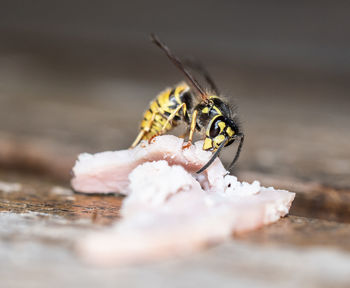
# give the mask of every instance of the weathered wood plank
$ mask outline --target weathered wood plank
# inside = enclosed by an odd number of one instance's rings
[[[79,261],[74,251],[75,242],[87,233],[101,228],[112,221],[118,221],[121,199],[114,196],[88,195],[74,194],[55,180],[6,170],[0,170],[0,181],[22,184],[18,192],[0,192],[0,273],[4,287],[22,287],[25,283],[28,288],[35,279],[35,287],[60,287],[79,283],[87,288],[94,287],[103,280],[106,287],[114,287],[116,282],[120,286],[141,287],[145,282],[153,287],[163,287],[165,280],[170,288],[184,285],[191,287],[211,287],[215,284],[221,287],[230,287],[234,284],[243,287],[257,286],[262,287],[274,287],[287,286],[291,283],[303,283],[303,287],[345,287],[349,286],[350,260],[350,224],[343,224],[329,221],[293,216],[289,216],[275,224],[253,232],[238,236],[229,242],[191,256],[168,260],[141,266],[118,267],[106,269],[99,269],[88,267]]]

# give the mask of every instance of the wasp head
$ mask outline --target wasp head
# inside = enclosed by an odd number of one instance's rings
[[[235,122],[231,119],[222,115],[217,115],[210,121],[206,131],[206,137],[203,146],[203,150],[211,151],[215,151],[211,158],[197,173],[200,173],[207,169],[219,155],[222,148],[231,144],[237,139],[240,141],[239,144],[238,149],[231,163],[227,169],[230,170],[238,158],[243,144],[244,138],[244,134],[240,132],[238,127]]]
[[[238,127],[232,119],[226,117],[221,115],[217,115],[210,121],[206,130],[206,137],[203,146],[203,150],[214,151],[218,149],[221,145],[226,146],[230,145],[235,141],[236,137],[239,133]]]

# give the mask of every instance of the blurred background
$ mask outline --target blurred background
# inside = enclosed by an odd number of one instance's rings
[[[292,215],[346,222],[350,221],[349,197],[350,181],[350,96],[350,1],[171,1],[152,0],[148,1],[12,1],[0,0],[0,164],[2,177],[17,181],[24,180],[19,172],[33,173],[35,182],[47,176],[65,187],[69,185],[70,171],[78,153],[123,149],[128,147],[137,134],[142,114],[152,99],[165,87],[179,82],[184,78],[161,52],[149,40],[149,32],[155,32],[181,58],[195,58],[200,60],[212,74],[224,95],[237,106],[246,138],[241,157],[234,171],[244,180],[259,179],[264,185],[273,185],[298,192]],[[224,162],[230,161],[235,150],[232,146],[221,155]],[[276,239],[275,231],[271,234],[255,235],[258,241]],[[316,225],[323,236],[321,245],[330,237],[323,233],[325,226]],[[6,208],[3,199],[2,210],[12,211],[18,198]],[[293,238],[294,232],[289,234],[294,244],[307,241]],[[349,244],[341,236],[343,248],[349,249]],[[303,273],[304,280],[317,281]],[[334,235],[333,242],[339,244],[338,235]],[[9,272],[15,275],[19,272],[14,269]],[[320,279],[319,285],[329,285]],[[320,271],[309,271],[314,276]],[[79,208],[73,208],[81,216]],[[297,264],[293,269],[300,272]],[[125,273],[121,278],[128,281]],[[65,216],[63,207],[59,212]]]
[[[72,164],[76,154],[82,151],[95,152],[108,149],[119,149],[128,147],[137,133],[142,114],[152,99],[165,87],[179,82],[183,77],[158,49],[150,43],[148,35],[154,31],[181,57],[194,57],[201,60],[211,72],[224,95],[237,104],[247,138],[241,160],[237,167],[270,173],[291,174],[307,180],[320,179],[330,185],[348,184],[350,164],[349,138],[350,38],[349,2],[345,1],[294,1],[290,3],[275,1],[232,1],[226,2],[204,1],[13,1],[0,1],[0,91],[1,111],[0,132],[25,142],[42,141],[48,151],[54,146],[53,152],[67,160],[66,169]],[[235,152],[231,149],[222,158],[230,157]],[[42,149],[38,157],[44,158]],[[61,171],[68,178],[67,171]]]
[[[141,116],[151,99],[166,86],[175,84],[183,78],[160,51],[151,44],[148,38],[150,32],[156,32],[179,56],[199,58],[210,70],[224,94],[237,104],[247,139],[239,166],[246,169],[255,169],[267,172],[290,173],[309,180],[316,176],[335,185],[347,179],[349,168],[349,112],[350,36],[349,3],[345,1],[294,1],[290,3],[275,1],[233,1],[227,2],[205,1],[97,1],[1,1],[0,18],[0,99],[1,103],[0,124],[2,139],[16,137],[20,142],[41,141],[49,151],[51,146],[61,146],[53,153],[71,161],[65,168],[71,165],[75,154],[82,150],[91,152],[128,147],[136,134]]]

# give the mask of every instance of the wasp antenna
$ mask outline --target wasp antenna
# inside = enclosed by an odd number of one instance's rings
[[[219,91],[218,87],[208,71],[198,60],[190,59],[186,59],[184,62],[185,66],[186,66],[193,69],[194,70],[198,71],[203,76],[205,80],[209,85],[212,91],[213,92],[217,94],[215,95],[220,95],[220,91]]]
[[[212,156],[210,160],[199,170],[195,173],[199,174],[206,170],[213,162],[219,155],[219,154],[221,150],[224,146],[226,143],[228,139],[229,138],[225,138],[225,139],[216,151]]]
[[[237,138],[238,137],[240,138],[240,142],[238,147],[237,150],[237,151],[234,158],[228,168],[229,172],[233,166],[238,159],[243,145],[244,139],[244,135],[242,132],[241,134],[237,134]]]
[[[165,44],[161,42],[159,38],[153,33],[150,34],[151,41],[155,44],[161,49],[163,50],[168,57],[178,69],[184,73],[187,78],[191,83],[198,91],[201,95],[203,99],[203,100],[207,101],[206,93],[205,93],[203,88],[202,88],[197,80],[189,73],[180,60],[180,59],[175,56]]]

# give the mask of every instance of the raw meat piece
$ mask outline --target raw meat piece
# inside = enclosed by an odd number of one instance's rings
[[[287,191],[261,187],[258,181],[251,183],[239,182],[236,177],[229,175],[218,158],[204,173],[198,175],[194,173],[210,158],[211,153],[203,151],[200,142],[185,151],[181,149],[183,140],[173,136],[161,136],[152,144],[142,143],[134,149],[115,152],[107,152],[80,157],[73,170],[75,175],[72,184],[75,190],[82,192],[121,192],[128,195],[123,202],[121,211],[122,219],[103,231],[89,235],[77,244],[77,248],[81,255],[92,263],[105,265],[119,263],[140,262],[192,252],[213,243],[229,239],[233,234],[252,230],[276,221],[287,214],[295,194]]]
[[[186,170],[193,173],[201,168],[211,157],[211,152],[202,150],[202,141],[197,142],[188,149],[182,150],[183,139],[170,135],[155,137],[150,145],[147,141],[143,141],[138,146],[133,149],[110,152],[103,152],[92,155],[86,153],[80,154],[76,163],[72,171],[74,176],[71,182],[72,186],[75,191],[87,193],[107,193],[116,192],[127,195],[129,192],[129,183],[128,176],[131,171],[139,165],[149,161],[166,160],[171,165],[177,164],[184,166]],[[216,172],[208,176],[211,183],[213,183],[218,179],[222,179],[222,174],[227,173],[220,161],[218,158],[211,166],[216,168],[210,170]]]

